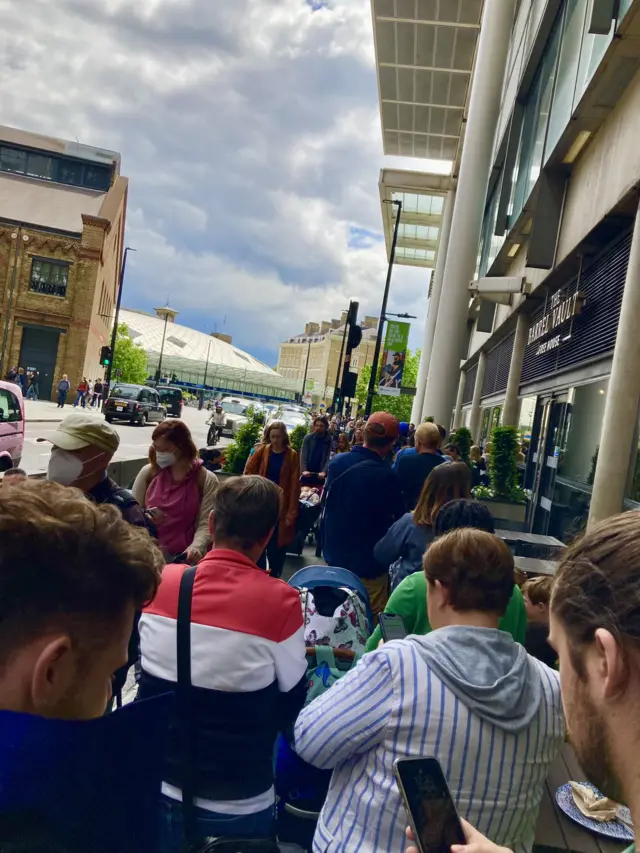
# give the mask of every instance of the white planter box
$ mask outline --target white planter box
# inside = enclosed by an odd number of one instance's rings
[[[495,519],[501,519],[512,522],[520,523],[524,523],[526,519],[527,503],[520,503],[490,499],[479,498],[478,502],[487,507]]]

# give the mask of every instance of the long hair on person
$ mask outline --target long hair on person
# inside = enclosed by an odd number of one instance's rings
[[[429,526],[433,524],[440,509],[450,501],[469,498],[471,491],[471,471],[464,462],[442,463],[432,470],[423,487],[413,515],[414,521],[419,526]]]
[[[273,429],[281,429],[283,433],[283,443],[285,447],[290,446],[290,440],[286,426],[283,421],[275,420],[266,426],[263,433],[262,444],[266,445],[271,444],[271,433]]]

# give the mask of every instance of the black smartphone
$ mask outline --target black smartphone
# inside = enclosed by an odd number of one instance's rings
[[[416,840],[420,853],[450,853],[450,849],[453,844],[466,844],[466,838],[442,769],[436,758],[409,758],[397,760],[394,765],[394,772]]]
[[[393,640],[403,639],[408,635],[403,621],[402,616],[383,612],[379,614],[379,621],[382,637],[385,642]]]

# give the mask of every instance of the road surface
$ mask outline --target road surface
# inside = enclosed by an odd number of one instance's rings
[[[21,465],[29,475],[46,471],[51,447],[49,442],[37,442],[38,438],[51,438],[62,418],[77,411],[70,405],[61,410],[57,409],[56,404],[45,401],[27,401],[25,443]],[[147,456],[151,440],[151,436],[156,424],[149,424],[145,427],[135,426],[123,422],[112,424],[121,437],[120,447],[114,459],[142,458]],[[183,419],[190,429],[197,447],[201,448],[205,446],[208,429],[206,422],[209,415],[207,411],[185,406],[183,410]],[[104,419],[100,412],[87,409],[83,412],[88,412],[97,419]],[[230,439],[223,438],[218,446],[223,447],[230,443]]]

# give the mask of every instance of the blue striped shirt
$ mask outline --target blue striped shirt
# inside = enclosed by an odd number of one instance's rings
[[[530,853],[547,770],[563,745],[565,730],[558,675],[539,661],[535,661],[542,687],[542,702],[530,725],[517,733],[507,732],[467,708],[457,696],[440,681],[411,640],[395,641],[364,658],[354,669],[300,713],[295,729],[296,752],[306,761],[319,768],[334,769],[328,796],[322,811],[314,839],[314,853],[379,853],[404,851],[407,819],[392,769],[397,757],[435,756],[441,764],[460,814],[496,843],[510,847],[516,853]]]

